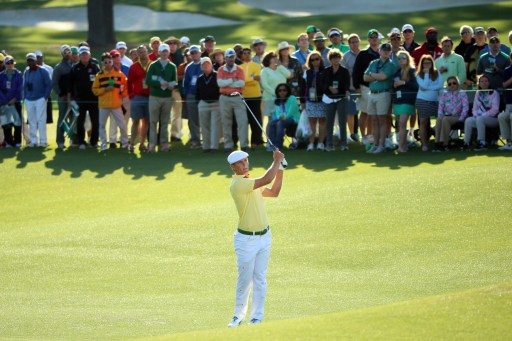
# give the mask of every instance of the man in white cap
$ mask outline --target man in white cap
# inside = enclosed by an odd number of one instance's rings
[[[248,154],[243,151],[235,151],[230,154],[227,159],[234,173],[230,188],[231,195],[235,203],[239,217],[238,225],[234,238],[234,247],[237,259],[238,278],[237,279],[234,315],[227,327],[236,327],[242,324],[246,316],[248,309],[249,296],[252,286],[252,307],[248,324],[258,324],[262,322],[264,313],[264,306],[267,289],[266,275],[270,253],[272,237],[264,204],[263,197],[278,197],[282,186],[284,168],[281,164],[285,155],[276,149],[273,153],[273,162],[264,175],[258,178],[250,178]],[[271,183],[272,187],[265,187]]]
[[[58,99],[58,112],[59,110],[57,125],[56,141],[59,149],[64,148],[64,131],[61,127],[61,124],[65,116],[70,103],[70,90],[69,86],[70,80],[69,78],[72,67],[71,54],[71,46],[64,44],[60,48],[62,59],[56,66],[51,77],[52,88]]]
[[[217,83],[219,87],[220,96],[219,103],[223,130],[224,144],[224,150],[229,153],[236,148],[233,138],[232,130],[233,122],[233,112],[236,120],[241,149],[245,151],[249,150],[248,137],[248,121],[246,108],[241,95],[245,86],[245,77],[243,69],[239,66],[235,64],[236,52],[232,49],[226,49],[225,54],[226,64],[221,67],[217,70]]]
[[[133,62],[127,55],[126,57],[127,48],[127,44],[123,41],[118,41],[116,45],[116,50],[120,53],[121,59],[121,63],[129,68],[133,63]]]
[[[414,36],[415,32],[413,26],[410,24],[404,24],[402,28],[403,42],[402,47],[411,54],[416,48],[420,46],[417,42],[414,41]]]

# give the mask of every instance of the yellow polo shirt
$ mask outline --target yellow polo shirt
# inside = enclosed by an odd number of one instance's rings
[[[238,175],[234,174],[230,187],[230,191],[236,206],[239,216],[238,228],[248,231],[259,231],[265,229],[268,225],[268,221],[264,204],[262,193],[265,187],[254,190],[254,179],[246,178],[242,175]]]
[[[239,66],[243,69],[245,78],[245,84],[244,89],[242,95],[246,98],[252,98],[261,97],[262,95],[261,91],[260,82],[256,80],[254,80],[254,76],[260,76],[261,72],[261,66],[255,62],[251,61],[252,62],[244,63]]]

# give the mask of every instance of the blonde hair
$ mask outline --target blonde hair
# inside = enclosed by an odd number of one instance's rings
[[[408,51],[402,50],[397,53],[397,57],[404,55],[407,57],[408,62],[406,66],[405,67],[401,67],[401,80],[408,81],[410,80],[410,70],[414,68],[415,66],[414,60],[413,60]]]

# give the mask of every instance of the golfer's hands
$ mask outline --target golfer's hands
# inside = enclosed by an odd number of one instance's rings
[[[280,170],[284,170],[285,166],[283,164],[284,158],[284,154],[277,149],[273,152],[273,156],[274,162],[279,164],[279,168]]]

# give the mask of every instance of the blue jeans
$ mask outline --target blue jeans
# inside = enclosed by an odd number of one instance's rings
[[[268,122],[267,127],[267,135],[270,140],[278,149],[282,149],[283,145],[284,136],[286,132],[286,130],[291,128],[296,127],[297,123],[291,118],[288,118],[283,120],[278,119],[274,119]]]

